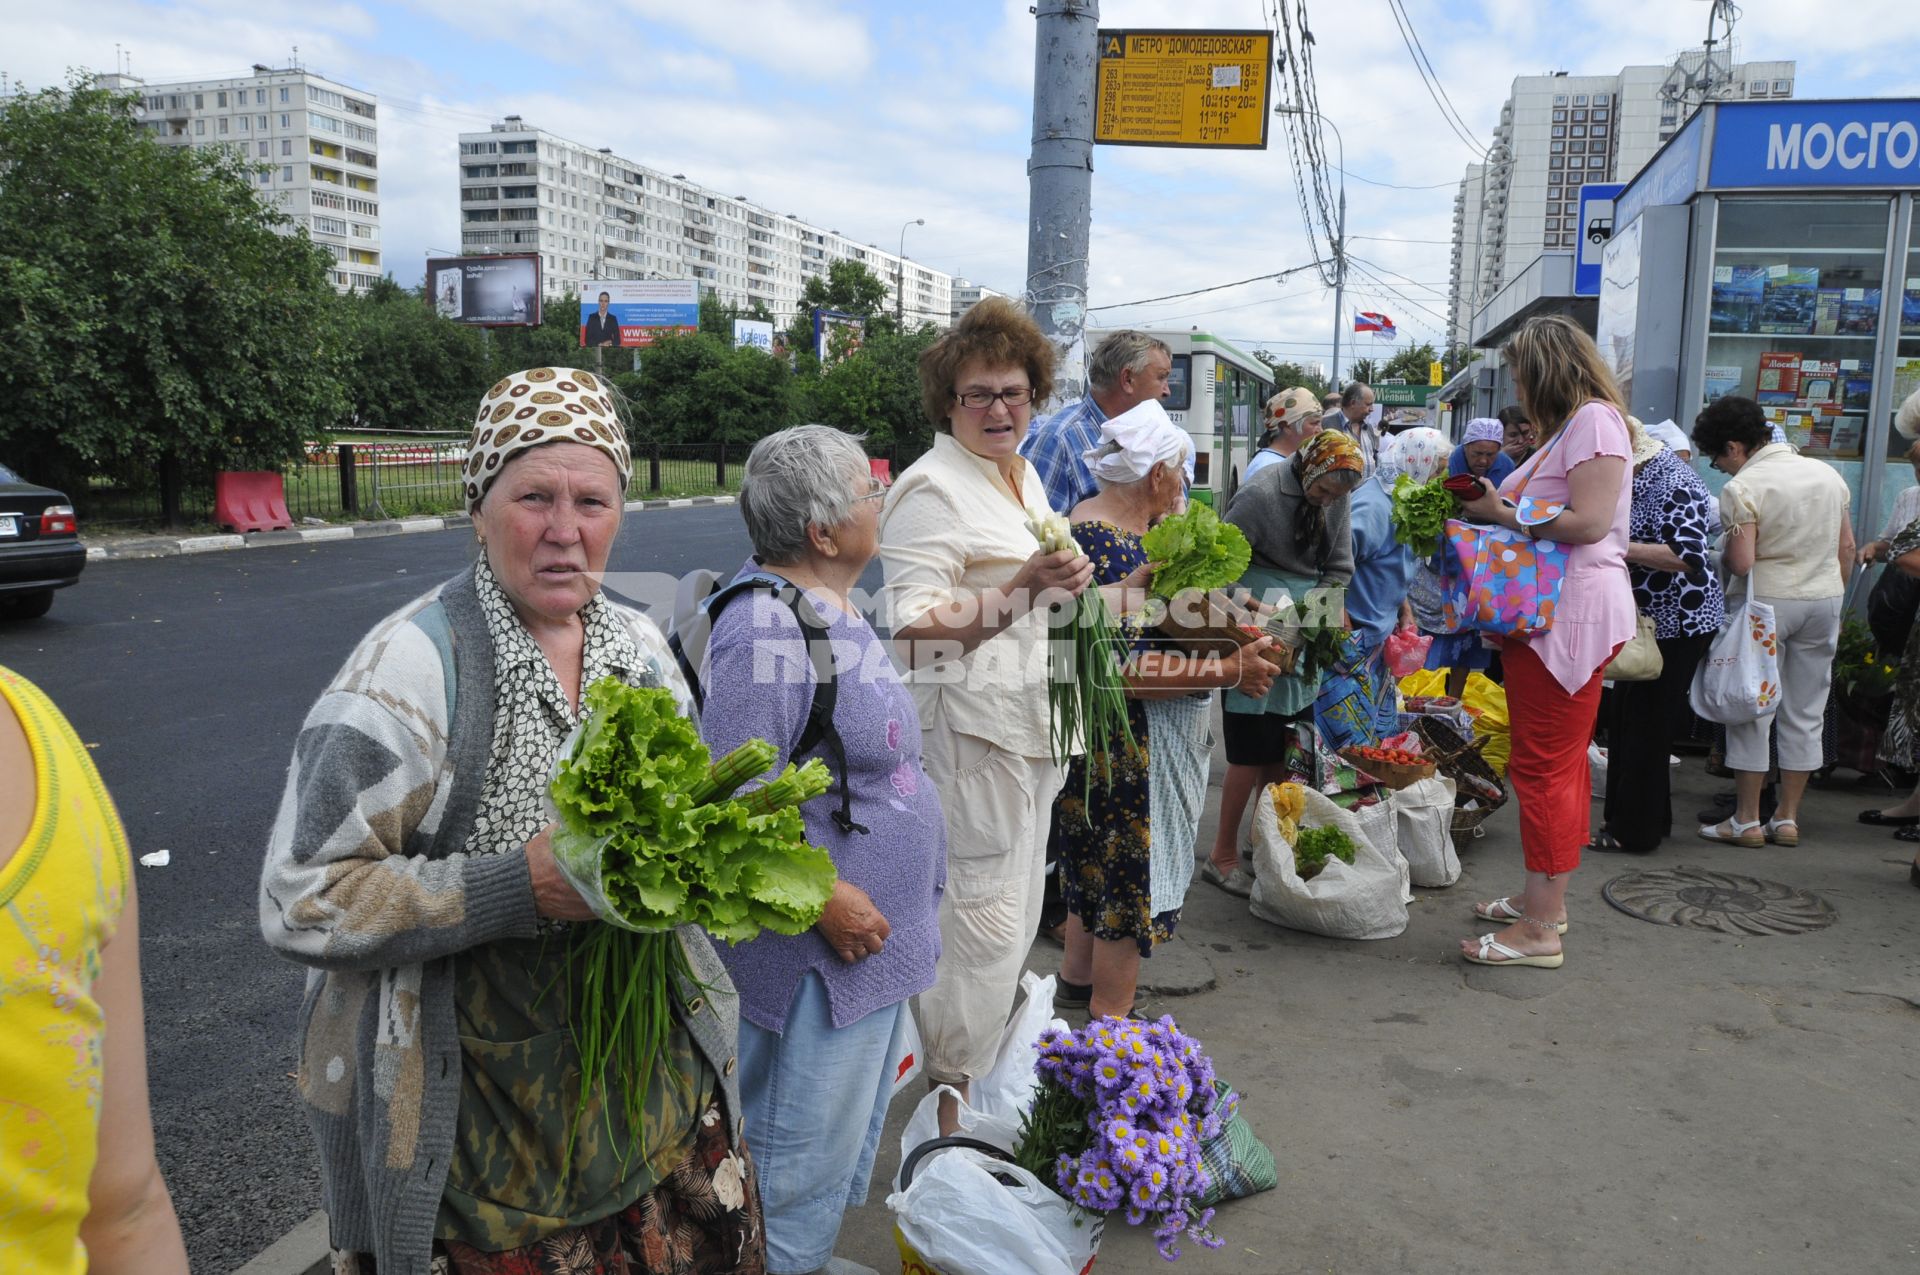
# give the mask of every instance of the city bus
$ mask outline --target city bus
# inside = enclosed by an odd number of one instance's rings
[[[1257,445],[1264,405],[1275,392],[1272,369],[1249,353],[1216,336],[1194,330],[1139,329],[1167,344],[1173,359],[1170,394],[1162,403],[1173,420],[1188,432],[1195,442],[1195,471],[1192,496],[1224,512]],[[1107,331],[1090,329],[1086,333],[1088,350],[1095,348]]]

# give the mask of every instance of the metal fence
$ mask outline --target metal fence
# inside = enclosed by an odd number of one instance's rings
[[[395,518],[421,514],[458,512],[463,509],[465,441],[431,439],[404,443],[346,443],[313,446],[304,458],[282,471],[288,510],[295,521]],[[642,445],[635,450],[628,499],[669,498],[737,492],[747,448],[715,443]],[[123,529],[164,525],[163,498],[153,475],[99,477],[74,496],[83,527]],[[186,474],[180,481],[180,519],[188,525],[212,525],[215,516],[213,478],[208,474]]]

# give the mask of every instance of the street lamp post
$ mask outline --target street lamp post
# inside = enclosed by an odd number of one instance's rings
[[[922,226],[926,224],[924,218],[917,218],[904,223],[901,229],[897,269],[896,306],[896,327],[904,329],[904,288],[905,282],[904,269],[905,265],[904,244],[907,229],[913,226]]]
[[[1337,220],[1333,249],[1335,264],[1335,302],[1330,379],[1336,389],[1340,389],[1339,358],[1347,268],[1344,227],[1346,211],[1344,141],[1339,129],[1325,114],[1296,105],[1284,104],[1274,107],[1275,114],[1316,117],[1334,130],[1339,150],[1339,167],[1341,171]]]

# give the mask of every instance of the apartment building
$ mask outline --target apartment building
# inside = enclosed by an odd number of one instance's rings
[[[755,204],[743,195],[726,195],[677,173],[668,174],[629,159],[552,134],[510,114],[485,132],[461,133],[458,186],[463,254],[539,253],[547,295],[573,295],[583,284],[602,279],[696,278],[706,291],[739,305],[762,304],[783,324],[795,316],[806,279],[824,275],[835,260],[859,261],[888,286],[887,309],[898,307],[907,323],[949,324],[953,310],[953,277],[874,246]]]
[[[1581,184],[1629,180],[1681,126],[1699,96],[1674,91],[1677,81],[1703,69],[1682,59],[1679,65],[1630,66],[1613,75],[1576,76],[1565,73],[1516,77],[1501,113],[1485,163],[1468,164],[1456,194],[1451,266],[1450,327],[1454,340],[1465,341],[1475,312],[1542,252],[1573,251],[1578,243],[1578,198]],[[1795,62],[1766,60],[1712,68],[1717,100],[1787,98],[1794,94]]]
[[[161,142],[173,145],[224,146],[249,163],[263,166],[255,178],[258,198],[285,213],[333,257],[332,280],[341,292],[363,290],[384,275],[380,227],[376,96],[295,67],[274,69],[257,63],[247,75],[168,83],[150,83],[124,73],[99,77],[104,87],[140,93],[139,122]]]
[[[965,278],[957,277],[952,280],[950,321],[957,322],[962,315],[980,301],[990,297],[1003,297],[1007,295],[989,287],[971,282]]]

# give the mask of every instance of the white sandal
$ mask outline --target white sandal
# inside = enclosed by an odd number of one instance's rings
[[[1781,820],[1768,820],[1764,827],[1765,840],[1770,843],[1785,847],[1797,847],[1800,840],[1799,830],[1797,820],[1789,819]],[[1790,828],[1790,832],[1781,831]]]
[[[1479,953],[1465,953],[1463,958],[1470,962],[1490,966],[1522,966],[1553,969],[1560,968],[1564,961],[1564,952],[1540,955],[1526,955],[1498,941],[1494,934],[1489,933],[1479,937]]]
[[[1524,913],[1512,904],[1510,897],[1503,897],[1484,905],[1478,904],[1473,905],[1472,912],[1477,919],[1508,924],[1515,923],[1525,919]],[[1551,927],[1556,934],[1565,935],[1568,930],[1568,922],[1562,921]]]
[[[1744,824],[1732,815],[1719,823],[1701,825],[1698,832],[1700,838],[1708,841],[1750,848],[1764,846],[1766,839],[1762,830],[1764,825],[1758,820]]]

